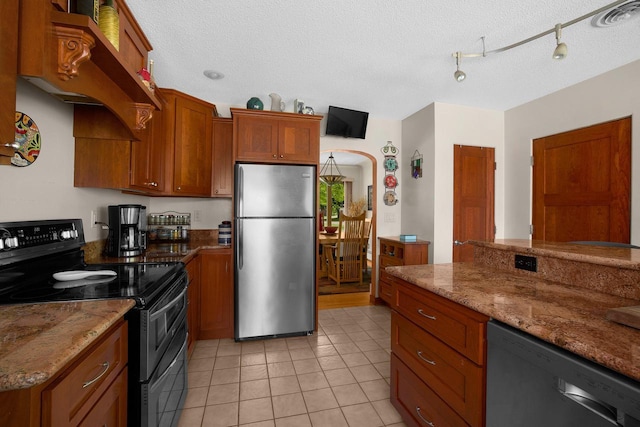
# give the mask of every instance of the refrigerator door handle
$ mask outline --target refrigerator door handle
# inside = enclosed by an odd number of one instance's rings
[[[237,244],[236,257],[237,257],[236,261],[237,269],[240,270],[243,268],[243,221],[239,220],[236,225],[237,225]]]
[[[243,183],[244,179],[244,174],[242,166],[238,164],[237,171],[237,186],[236,184],[237,192],[237,208],[236,217],[243,217],[243,207],[244,203],[243,199],[244,187]]]

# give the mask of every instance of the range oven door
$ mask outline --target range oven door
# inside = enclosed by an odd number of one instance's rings
[[[149,306],[139,310],[139,329],[140,339],[138,344],[140,357],[139,381],[147,381],[156,369],[161,359],[166,352],[182,323],[186,322],[187,304],[187,285],[188,281],[186,273],[183,273],[163,296]]]
[[[186,321],[179,327],[166,352],[160,360],[157,368],[149,380],[140,384],[139,392],[140,418],[140,426],[154,427],[159,426],[177,426],[187,394],[187,334]]]

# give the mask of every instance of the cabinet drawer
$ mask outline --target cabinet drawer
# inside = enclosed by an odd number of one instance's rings
[[[393,285],[395,282],[395,278],[382,270],[380,273],[379,284],[379,288],[380,298],[386,302],[393,307],[395,304],[395,299]]]
[[[111,384],[102,396],[98,403],[95,405],[81,423],[78,427],[106,426],[123,427],[127,426],[127,371],[126,367]]]
[[[42,394],[43,414],[43,424],[54,426],[76,426],[85,417],[118,375],[126,366],[127,362],[128,348],[127,343],[128,335],[127,324],[124,322],[111,332],[61,375],[57,380],[44,390]]]
[[[468,427],[467,423],[459,416],[410,370],[393,352],[391,358],[391,402],[402,416],[405,423],[410,426]]]
[[[394,308],[410,320],[474,362],[479,365],[483,365],[485,360],[486,324],[488,317],[437,295],[400,281],[396,286],[397,290],[397,304]]]
[[[384,256],[380,255],[382,256],[379,256],[379,268],[383,270],[388,266],[400,266],[404,265],[402,260],[403,259],[394,257]]]
[[[460,354],[394,311],[391,320],[391,344],[392,352],[401,359],[404,363],[450,406],[472,426],[481,426],[484,419],[484,375],[483,368],[476,365]]]

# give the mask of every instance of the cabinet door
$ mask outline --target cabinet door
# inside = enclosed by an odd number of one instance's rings
[[[0,28],[0,44],[2,48],[0,52],[0,104],[2,107],[0,110],[0,164],[10,164],[13,148],[8,147],[4,147],[4,143],[13,143],[15,135],[16,86],[18,50],[18,2],[14,1],[2,1],[0,5],[0,12],[2,16]]]
[[[174,171],[173,190],[176,195],[193,195],[210,196],[211,190],[212,122],[211,123],[212,110],[208,105],[199,103],[193,100],[177,96],[175,107],[175,120]]]
[[[251,117],[242,115],[237,117],[237,122],[235,131],[236,145],[236,159],[243,161],[273,161],[277,160],[278,139],[278,121],[272,118],[260,117]]]
[[[286,162],[304,163],[317,164],[319,160],[319,122],[315,121],[289,120],[279,121],[278,155],[278,160]]]
[[[104,393],[94,407],[93,406],[88,414],[79,425],[79,427],[104,426],[123,427],[127,427],[127,368],[125,368]]]
[[[232,254],[230,249],[201,251],[200,314],[200,324],[199,339],[208,339],[234,338],[233,281]]]
[[[213,196],[224,197],[231,197],[233,192],[233,124],[232,119],[226,118],[214,118],[213,121],[213,185]]]
[[[154,111],[152,120],[148,125],[139,141],[132,141],[131,146],[131,165],[130,186],[133,188],[153,192],[159,192],[164,190],[164,174],[165,160],[167,156],[162,117],[161,111]]]

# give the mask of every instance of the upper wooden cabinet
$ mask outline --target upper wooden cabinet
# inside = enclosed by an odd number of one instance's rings
[[[212,132],[213,136],[213,197],[231,197],[233,193],[233,123],[231,118],[212,118],[213,128]]]
[[[214,105],[177,91],[169,89],[161,89],[167,101],[163,112],[164,126],[168,140],[167,149],[173,152],[173,160],[166,163],[166,172],[172,177],[171,188],[165,189],[165,193],[182,196],[201,196],[206,197],[212,194],[212,126],[212,118],[217,110]]]
[[[234,131],[235,161],[306,164],[317,164],[319,159],[320,124],[322,116],[231,108],[233,119]]]
[[[147,65],[147,54],[152,48],[123,0],[113,0],[119,16],[119,49],[113,46],[89,16],[67,12],[67,1],[37,0],[22,0],[7,3],[19,3],[19,25],[18,29],[19,51],[30,53],[18,56],[18,74],[50,93],[68,102],[104,104],[124,124],[134,139],[138,138],[137,133],[146,127],[155,110],[160,108],[160,101],[135,73]],[[3,33],[7,18],[3,13]]]
[[[4,164],[7,165],[11,163],[11,158],[15,150],[11,147],[5,147],[5,144],[14,142],[15,134],[16,85],[18,49],[18,38],[17,34],[18,26],[18,2],[14,1],[2,1],[0,4],[0,46],[3,46],[0,50],[0,105],[3,105],[0,109],[0,165]]]

